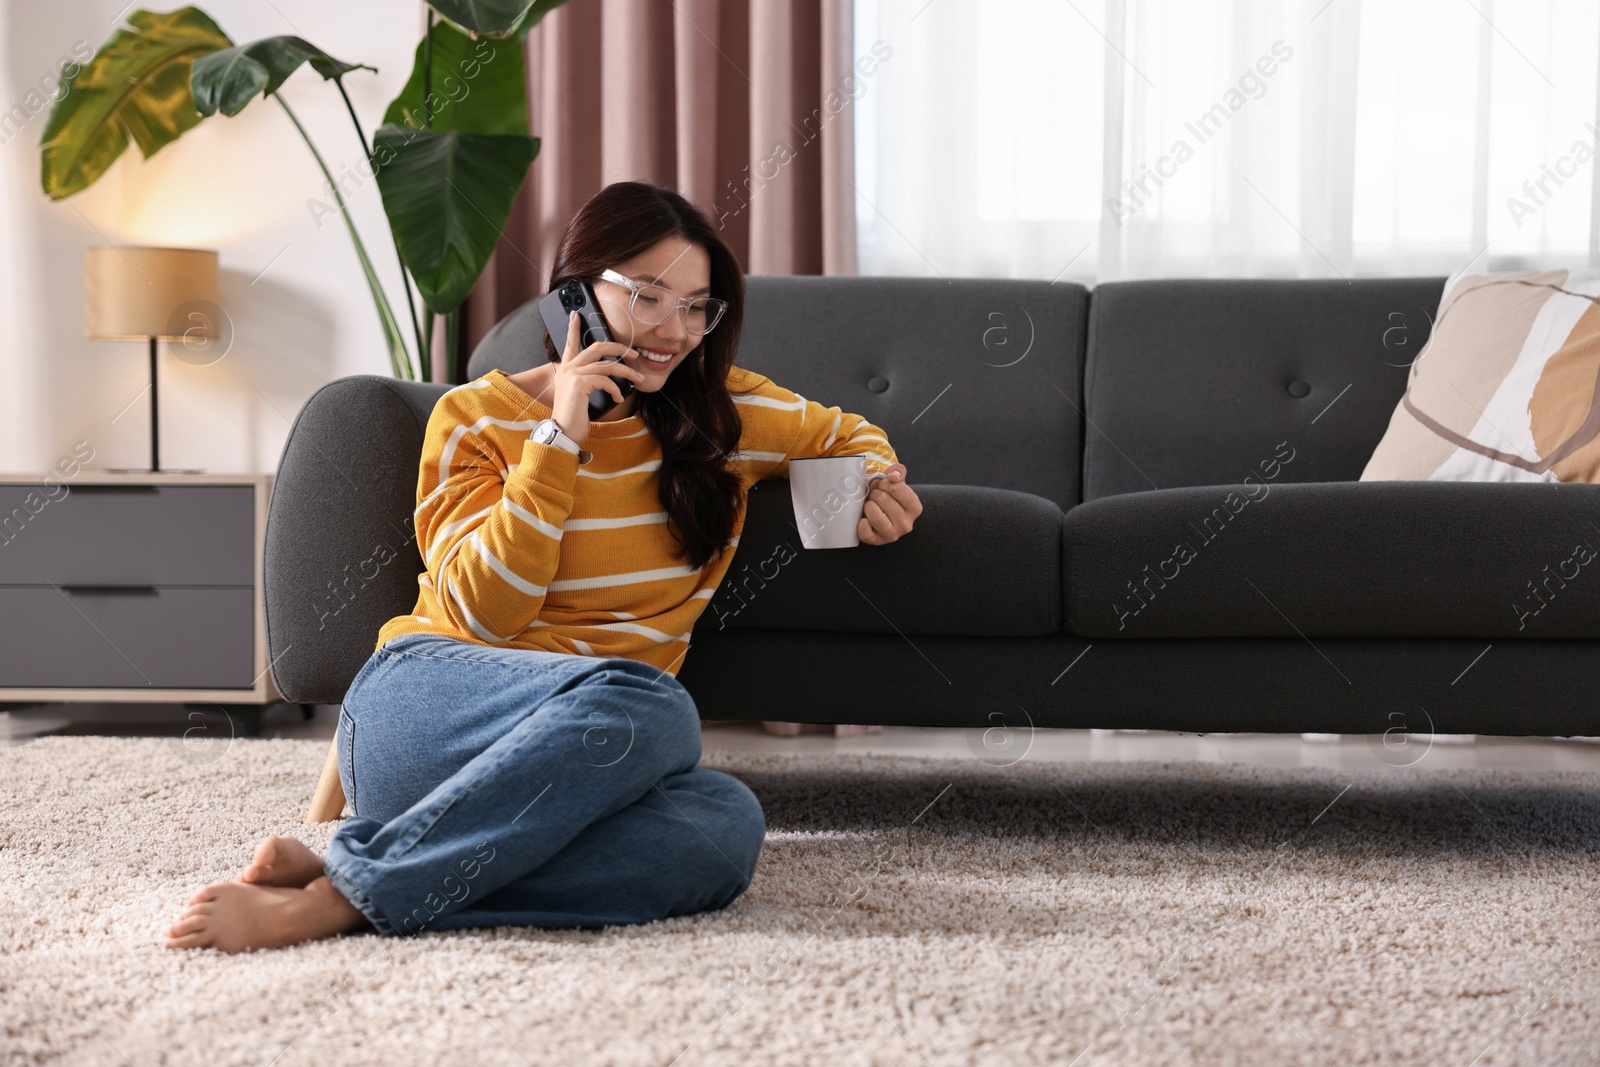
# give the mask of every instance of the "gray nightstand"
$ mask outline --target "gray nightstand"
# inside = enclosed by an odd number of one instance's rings
[[[83,469],[71,478],[0,474],[0,701],[172,702],[239,705],[252,728],[264,707],[281,699],[268,669],[263,610],[262,548],[272,474],[117,474]]]

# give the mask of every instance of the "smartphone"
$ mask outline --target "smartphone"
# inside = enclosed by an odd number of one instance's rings
[[[592,288],[586,281],[574,279],[553,290],[540,300],[539,307],[543,321],[558,355],[564,352],[569,328],[568,321],[572,311],[578,311],[581,319],[580,348],[586,348],[597,342],[613,340],[607,328],[601,307],[596,300]],[[608,390],[601,387],[588,395],[589,417],[597,420],[618,404]],[[635,386],[631,379],[612,375],[612,380],[616,382],[623,397],[629,396]],[[600,358],[612,362],[621,361],[621,356],[609,355]]]

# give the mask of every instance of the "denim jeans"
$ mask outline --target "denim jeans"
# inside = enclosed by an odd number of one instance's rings
[[[701,754],[699,717],[691,695],[671,674],[639,661],[482,646],[430,633],[395,636],[372,654],[348,689],[340,716],[337,744],[340,778],[354,815],[343,822],[331,841],[324,868],[331,882],[385,935],[481,926],[593,927],[637,923],[725,907],[747,888],[766,833],[761,806],[745,784],[724,773],[697,767]]]

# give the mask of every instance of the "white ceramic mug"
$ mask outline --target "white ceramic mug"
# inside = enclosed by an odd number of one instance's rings
[[[882,473],[867,475],[865,454],[789,460],[789,476],[795,520],[804,548],[815,549],[855,547],[859,545],[858,524],[862,517],[871,481],[884,477]]]

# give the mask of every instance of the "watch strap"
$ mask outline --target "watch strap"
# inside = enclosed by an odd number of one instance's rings
[[[592,460],[593,454],[583,448],[560,428],[553,418],[546,418],[535,427],[539,437],[543,440],[578,456],[580,465],[586,464]]]

